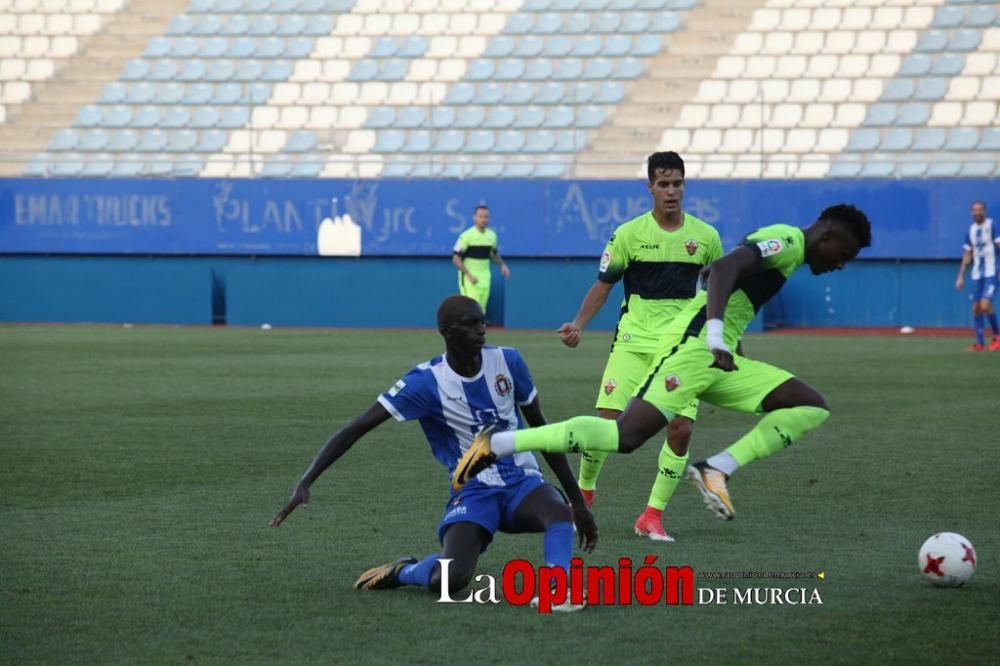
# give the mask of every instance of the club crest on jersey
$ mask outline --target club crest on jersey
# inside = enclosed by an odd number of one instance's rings
[[[672,374],[665,378],[665,387],[668,392],[672,392],[679,387],[681,383],[679,378],[676,374]]]
[[[757,245],[761,253],[762,258],[764,258],[780,253],[784,247],[781,241],[777,239],[772,239],[764,241],[758,242]]]
[[[513,386],[511,381],[505,374],[498,374],[495,379],[495,384],[494,384],[497,394],[502,397],[506,397],[512,390]]]
[[[698,244],[694,239],[690,239],[685,242],[685,248],[689,256],[693,256],[697,252],[698,248]]]
[[[608,269],[611,260],[611,256],[609,252],[606,251],[602,253],[599,268],[599,272],[604,272]]]
[[[603,389],[606,395],[610,395],[616,390],[617,386],[617,382],[613,379],[608,379],[606,383],[604,384]]]

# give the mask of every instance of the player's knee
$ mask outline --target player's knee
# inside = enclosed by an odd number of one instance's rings
[[[639,448],[645,442],[647,438],[645,434],[628,427],[623,426],[619,420],[619,440],[618,453],[630,453]]]
[[[544,507],[542,515],[542,524],[547,528],[557,523],[573,521],[573,513],[571,508],[568,504],[561,502],[553,502],[549,503]]]
[[[448,570],[448,588],[449,596],[462,590],[469,586],[472,582],[474,571],[473,566],[468,564],[464,565],[459,561],[455,561],[450,563]],[[440,566],[435,568],[429,583],[429,590],[435,594],[440,594],[442,583],[442,570]]]

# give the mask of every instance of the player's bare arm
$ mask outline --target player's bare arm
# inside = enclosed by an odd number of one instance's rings
[[[595,519],[587,507],[574,475],[564,454],[543,452],[542,455],[558,479],[570,502],[572,508],[581,548],[590,553],[596,545],[598,538],[598,532]],[[531,427],[539,427],[545,425],[546,421],[537,396],[534,401],[520,408],[526,422]]]
[[[727,371],[737,370],[732,354],[723,341],[722,326],[729,297],[733,291],[738,279],[760,271],[762,267],[761,257],[747,246],[739,246],[722,258],[713,263],[707,279],[707,303],[706,308],[708,332],[707,343],[715,359],[711,366]]]
[[[270,527],[277,527],[300,505],[305,509],[309,501],[309,490],[313,482],[331,465],[343,455],[363,436],[389,419],[391,414],[377,401],[364,412],[332,436],[321,449],[296,486],[289,500],[270,522]]]
[[[510,277],[510,272],[509,268],[498,252],[494,251],[491,257],[492,261],[499,267],[502,276],[506,279]]]
[[[964,251],[955,285],[957,290],[961,290],[964,285],[964,275],[968,267],[972,261],[972,254],[971,250]]]
[[[452,256],[453,265],[473,284],[477,284],[478,280],[466,267],[460,253],[455,252]]]
[[[614,285],[610,283],[597,280],[587,292],[578,312],[572,321],[563,324],[557,331],[563,344],[574,349],[579,344],[583,330],[602,308],[606,302]]]

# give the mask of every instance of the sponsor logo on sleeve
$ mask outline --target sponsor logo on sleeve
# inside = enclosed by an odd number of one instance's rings
[[[395,384],[388,392],[388,397],[395,397],[406,385],[404,381],[400,378]]]
[[[599,268],[600,272],[604,272],[608,269],[611,260],[611,256],[609,252],[605,251],[602,254]]]
[[[785,248],[781,241],[777,239],[771,239],[764,241],[758,242],[757,245],[761,252],[762,258],[765,258],[779,253]]]

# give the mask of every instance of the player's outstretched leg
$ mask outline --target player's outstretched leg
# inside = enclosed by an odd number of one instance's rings
[[[830,415],[829,409],[822,395],[797,378],[791,378],[767,394],[760,406],[766,413],[755,428],[725,450],[705,460],[692,464],[688,475],[700,492],[710,511],[724,519],[733,519],[735,512],[728,490],[727,481],[736,470],[756,460],[765,458],[785,448],[808,432],[822,425]]]
[[[603,451],[582,451],[579,466],[578,484],[587,506],[592,508],[596,495],[596,486],[598,477],[609,454]],[[597,416],[614,421],[621,414],[621,410],[604,408],[599,408]]]
[[[354,589],[375,590],[385,590],[397,588],[402,584],[399,579],[400,571],[407,565],[417,564],[417,558],[409,556],[366,570],[355,582]]]
[[[675,538],[664,529],[662,521],[662,514],[673,495],[679,482],[683,475],[688,459],[688,449],[692,428],[692,420],[683,416],[677,416],[669,423],[667,437],[662,446],[658,459],[657,474],[645,508],[635,522],[633,527],[636,534],[658,542],[673,542]]]

